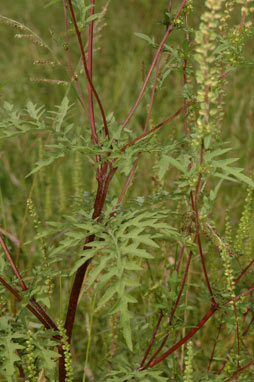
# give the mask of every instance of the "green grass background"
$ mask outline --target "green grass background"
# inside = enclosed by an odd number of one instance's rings
[[[21,109],[29,99],[38,105],[43,104],[51,110],[61,102],[66,90],[65,86],[31,82],[30,78],[46,78],[69,81],[70,76],[63,46],[65,42],[64,29],[64,18],[61,0],[50,7],[45,7],[46,1],[23,0],[11,2],[6,0],[1,0],[1,14],[24,24],[36,32],[52,49],[54,56],[62,64],[52,67],[33,65],[34,60],[42,59],[53,60],[54,58],[45,48],[37,46],[25,39],[15,39],[15,33],[21,33],[10,26],[0,23],[0,48],[1,52],[0,69],[0,90],[1,108],[5,100]],[[107,113],[113,111],[119,124],[125,119],[142,85],[143,74],[147,72],[155,51],[142,40],[135,37],[134,32],[144,33],[160,41],[166,28],[160,22],[163,17],[163,9],[167,7],[167,2],[125,0],[119,1],[111,0],[107,12],[103,21],[104,25],[100,33],[96,36],[94,60],[94,82]],[[23,234],[23,241],[30,239],[33,234],[33,225],[30,218],[26,216],[26,202],[32,186],[33,177],[25,178],[40,155],[40,142],[51,142],[52,138],[48,133],[41,133],[0,142],[0,226],[20,238]],[[243,65],[230,74],[225,101],[225,115],[222,128],[223,140],[228,141],[233,149],[232,155],[239,157],[239,166],[244,167],[246,175],[253,176],[254,164],[254,153],[253,112],[254,107],[253,66]],[[68,201],[66,205],[66,211],[59,212],[59,188],[58,173],[62,175],[66,200],[71,201],[75,191],[75,157],[71,156],[63,163],[59,162],[54,168],[49,168],[41,172],[36,179],[33,196],[40,219],[44,221],[68,212]],[[225,182],[218,197],[214,217],[219,229],[223,232],[225,212],[229,208],[233,224],[237,225],[246,193],[246,187],[235,183]],[[182,105],[183,99],[181,94],[182,78],[180,73],[173,73],[168,79],[163,90],[156,97],[152,118],[155,124],[160,122],[176,111]],[[152,168],[155,157],[145,156],[138,170],[135,183],[129,191],[129,198],[148,194],[156,188],[153,178],[156,174]],[[76,96],[75,88],[71,88],[69,95],[75,104],[71,113],[77,130],[89,135],[89,127]],[[78,179],[82,191],[94,191],[96,185],[92,165],[81,159],[81,172]],[[149,94],[146,94],[134,117],[129,125],[134,137],[141,133],[145,122]],[[24,253],[20,262],[31,267],[36,261],[36,247],[32,245],[29,250],[29,256]],[[124,177],[120,176],[114,179],[112,196],[119,194]],[[78,63],[79,54],[74,35],[71,44],[71,54],[74,62]],[[167,42],[177,46],[183,37],[180,31],[175,31]],[[197,25],[202,8],[194,3],[194,15],[190,18],[193,25]],[[254,48],[250,38],[246,45],[246,55],[253,58]],[[172,125],[159,132],[158,139],[167,139]],[[179,119],[174,122],[174,128],[179,129],[179,136],[183,135],[183,120]],[[166,189],[170,190],[172,179],[170,171],[164,185]],[[87,313],[81,309],[76,320],[81,322]],[[105,1],[99,0],[95,9],[100,10],[105,5]],[[78,349],[81,353],[85,341],[81,338]],[[209,335],[209,324],[203,333],[204,337]],[[82,85],[86,86],[84,78]]]

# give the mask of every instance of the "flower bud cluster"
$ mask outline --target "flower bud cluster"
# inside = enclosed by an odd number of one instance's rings
[[[59,320],[58,325],[59,333],[61,337],[62,347],[64,355],[64,366],[65,364],[66,375],[65,382],[73,382],[73,376],[72,357],[71,352],[70,345],[68,341],[68,338],[66,334],[66,330],[63,325],[63,322]]]
[[[231,259],[229,254],[225,247],[225,246],[221,240],[220,247],[220,252],[223,263],[224,269],[224,273],[226,280],[227,290],[230,294],[233,299],[235,296],[235,288],[234,281],[233,272],[231,264]],[[230,302],[233,304],[233,301]]]
[[[2,296],[0,296],[0,317],[5,315],[6,314],[8,310],[7,303],[4,297]]]
[[[30,382],[37,382],[38,379],[37,378],[36,374],[37,374],[36,370],[35,361],[34,350],[33,339],[32,334],[33,334],[31,330],[28,330],[27,335],[28,333],[28,338],[26,341],[26,349],[27,353],[25,357],[25,367],[26,377],[29,381]]]
[[[193,382],[193,345],[191,341],[187,343],[187,354],[185,358],[185,366],[183,382]]]
[[[188,14],[192,12],[194,7],[193,6],[193,0],[190,0],[185,4],[184,8],[184,12]]]
[[[253,206],[254,202],[254,192],[253,188],[249,187],[247,193],[245,200],[244,207],[242,214],[234,243],[234,249],[240,253],[245,254],[248,259],[252,258],[251,257],[253,245],[253,228],[254,210]]]
[[[220,21],[222,15],[221,10],[224,0],[208,0],[205,2],[206,10],[201,17],[201,22],[199,30],[196,34],[195,41],[197,45],[195,58],[199,66],[196,78],[198,85],[197,100],[199,103],[199,117],[198,115],[196,130],[193,135],[192,147],[199,147],[205,136],[210,136],[213,134],[215,126],[214,119],[217,113],[217,109],[216,107],[218,95],[217,89],[218,87],[219,77],[218,68],[216,62],[216,55],[213,53],[216,47],[217,31]]]
[[[58,171],[57,175],[57,179],[59,194],[59,211],[62,212],[66,209],[67,203],[65,190],[64,183],[64,179],[63,175],[61,171]]]
[[[83,189],[82,184],[82,180],[81,175],[83,171],[82,168],[82,160],[80,152],[76,151],[75,154],[74,162],[73,179],[72,178],[74,193],[74,204],[75,206],[79,206],[82,199]],[[78,130],[77,134],[80,135],[80,131]]]
[[[28,210],[33,220],[34,228],[37,233],[38,233],[38,231],[41,226],[41,222],[38,216],[33,203],[32,199],[29,198],[27,201]],[[43,262],[45,270],[48,271],[49,263],[48,265],[47,254],[47,246],[45,241],[44,238],[40,238],[39,241],[40,245],[40,249],[42,253],[43,258]],[[48,275],[45,280],[45,284],[46,286],[48,294],[52,293],[53,287],[52,281],[50,277]]]
[[[225,219],[225,236],[226,242],[230,245],[232,245],[232,236],[233,238],[232,232],[232,228],[230,222],[229,216],[229,212],[227,209]]]
[[[235,0],[229,0],[225,2],[224,16],[223,14],[220,20],[219,30],[225,32],[227,32],[226,31],[228,27],[228,22],[234,9],[235,4]]]

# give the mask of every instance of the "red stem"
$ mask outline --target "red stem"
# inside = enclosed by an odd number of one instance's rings
[[[100,109],[104,125],[104,128],[106,136],[110,135],[109,134],[106,118],[104,110],[99,97],[96,90],[95,89],[91,79],[90,76],[87,65],[85,53],[80,32],[77,23],[76,18],[72,4],[72,0],[68,0],[69,5],[73,23],[74,24],[74,28],[76,33],[80,49],[83,64],[87,79],[89,83],[97,101]]]
[[[44,318],[29,304],[25,306],[30,312],[34,314],[39,321],[43,324],[46,329],[52,329],[52,328]],[[1,277],[0,276],[0,281],[5,287],[8,290],[14,295],[17,300],[21,301],[22,299],[21,295],[13,288]],[[59,337],[54,337],[57,338]]]
[[[163,313],[161,312],[155,328],[151,339],[149,345],[147,349],[144,357],[140,364],[139,370],[140,369],[141,369],[145,362],[150,351],[156,336],[158,330],[162,319],[163,317]]]
[[[184,278],[183,277],[181,288],[179,293],[175,304],[172,310],[169,322],[169,325],[173,324],[172,323],[175,312],[180,300],[185,284],[192,256],[192,252],[190,252],[188,259],[188,260],[185,271]],[[158,355],[165,344],[169,336],[169,334],[167,334],[164,338],[161,344],[157,350],[154,354],[150,359],[147,364],[148,365],[152,363],[153,359]],[[144,365],[142,364],[139,366],[141,367]]]
[[[156,91],[156,83],[158,75],[159,67],[162,54],[162,52],[160,52],[156,65],[155,73],[154,77],[153,84],[152,92],[149,107],[149,109],[146,120],[144,131],[145,132],[147,131],[151,115],[153,105],[154,101],[154,99]]]
[[[145,369],[147,365],[148,368],[148,365],[152,363],[152,362],[160,352],[164,346],[169,336],[169,332],[164,338],[165,339],[163,339],[161,344],[157,350],[149,360],[147,363],[145,367]]]
[[[237,296],[233,298],[222,305],[229,305],[232,301],[236,301],[240,299],[241,297],[251,293],[254,291],[254,287],[252,288],[251,288],[248,290],[244,292],[243,292]]]
[[[172,121],[175,118],[185,109],[190,106],[190,105],[196,101],[196,98],[194,98],[190,101],[185,105],[184,105],[179,109],[172,115],[169,118],[157,125],[153,128],[147,132],[144,133],[138,137],[133,140],[129,142],[120,149],[121,152],[125,151],[127,147],[128,147],[152,133],[159,129],[161,127]]]
[[[22,278],[12,258],[12,257],[7,248],[4,241],[0,234],[0,244],[4,252],[6,257],[9,262],[14,273],[19,281],[22,291],[24,291],[28,290],[28,288]],[[38,304],[34,298],[32,298],[28,301],[30,301],[38,311],[44,318],[47,322],[49,326],[50,327],[56,330],[57,330],[57,326],[56,325],[53,321],[48,315],[42,307]]]
[[[166,352],[152,362],[144,366],[141,370],[143,370],[147,368],[151,368],[155,366],[161,362],[180,347],[182,345],[187,341],[198,331],[199,331],[215,312],[219,308],[218,304],[213,304],[207,313],[201,320],[194,329],[193,329],[184,337],[174,345]]]
[[[97,145],[98,141],[96,133],[95,121],[94,116],[93,95],[92,88],[89,82],[88,83],[88,92],[89,106],[89,110],[91,126],[93,143]],[[92,81],[93,58],[93,37],[94,25],[94,21],[90,21],[89,25],[89,29],[88,50],[88,70],[91,81]],[[94,10],[95,0],[90,0],[90,4],[94,6],[90,8],[90,16],[94,15]]]
[[[207,371],[209,372],[210,370],[211,364],[213,360],[214,355],[216,347],[217,346],[219,337],[221,332],[222,324],[222,322],[219,327],[219,328],[216,338],[214,342],[214,344],[211,355],[209,361],[209,363]]]
[[[174,315],[178,305],[183,292],[187,277],[189,270],[190,265],[192,257],[192,251],[190,251],[188,258],[188,260],[186,266],[184,275],[181,286],[177,299],[173,308],[170,316],[169,325],[171,325],[174,317]]]
[[[141,154],[142,153],[138,153],[138,156],[134,163],[129,175],[126,181],[119,197],[117,202],[117,206],[118,206],[122,203],[124,196],[126,193],[132,181],[138,164]]]
[[[122,125],[122,129],[124,129],[127,124],[134,113],[143,95],[146,88],[151,75],[158,58],[169,35],[173,30],[174,29],[174,25],[172,24],[167,30],[158,48],[147,75],[143,85],[139,94],[136,100],[127,117],[123,123]],[[187,2],[189,0],[182,0],[182,2],[175,16],[176,20],[179,16],[184,6]]]
[[[168,8],[168,12],[171,13],[173,4],[173,0],[170,0]]]
[[[213,304],[215,304],[215,301],[212,290],[208,276],[205,264],[204,257],[202,249],[202,247],[199,232],[197,235],[197,239],[199,250],[200,255],[202,264],[203,270],[205,277],[206,282],[211,298]]]
[[[89,259],[79,268],[75,276],[71,292],[69,299],[69,303],[65,322],[65,326],[66,332],[69,342],[71,341],[73,327],[77,308],[79,295],[80,293],[84,277],[86,273],[88,266],[92,260]],[[97,193],[94,204],[94,210],[92,218],[96,220],[100,215],[103,208],[106,196],[110,182],[112,179],[117,168],[111,168],[107,161],[104,165],[106,173],[102,175],[102,173],[98,174],[98,186]],[[95,236],[91,235],[86,239],[84,249],[85,250],[89,247],[89,243],[95,240]]]
[[[234,281],[235,286],[238,282],[247,271],[251,266],[254,262],[254,258],[242,272],[238,277],[235,281],[234,279]]]
[[[18,247],[20,246],[20,240],[13,235],[8,232],[5,230],[1,228],[0,227],[0,231],[4,236],[9,237],[7,238],[11,241]]]
[[[244,370],[251,366],[252,365],[254,365],[254,362],[252,361],[250,362],[246,365],[238,369],[237,370],[231,377],[226,380],[225,381],[225,382],[229,382],[231,381],[237,376]]]
[[[0,244],[4,252],[7,259],[10,264],[13,271],[19,281],[21,288],[23,291],[27,290],[27,287],[22,279],[22,278],[18,270],[15,265],[13,260],[6,246],[4,241],[0,234]]]
[[[185,247],[183,246],[182,246],[178,262],[176,267],[176,271],[179,272],[180,267],[182,258],[183,256],[184,251]],[[192,222],[191,220],[187,229],[187,235],[189,235],[191,231]]]
[[[65,17],[65,37],[67,45],[65,49],[67,57],[69,69],[71,73],[72,77],[72,78],[75,82],[76,87],[82,104],[88,119],[89,121],[90,119],[89,113],[86,106],[86,105],[81,89],[79,85],[79,80],[77,76],[75,75],[74,70],[72,66],[70,55],[69,47],[70,43],[69,38],[69,31],[68,20],[67,7],[66,0],[63,0],[64,13]]]
[[[147,130],[151,115],[153,104],[156,91],[156,84],[158,73],[161,56],[161,54],[160,54],[156,65],[156,69],[154,77],[152,93],[150,101],[149,109],[144,129],[144,135],[147,131]],[[124,185],[123,189],[118,199],[117,205],[120,205],[123,200],[124,196],[126,193],[130,185],[133,178],[139,161],[142,153],[138,153],[137,159],[135,161],[129,175],[127,180]]]

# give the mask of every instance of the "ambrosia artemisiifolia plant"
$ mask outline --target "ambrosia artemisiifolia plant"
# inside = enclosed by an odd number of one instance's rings
[[[96,1],[62,0],[62,24],[65,31],[63,50],[66,56],[60,60],[53,49],[28,27],[5,16],[0,16],[1,22],[17,29],[17,38],[26,40],[48,51],[52,58],[35,60],[36,65],[63,66],[66,79],[30,78],[34,81],[67,86],[60,103],[52,111],[29,100],[21,111],[8,101],[3,104],[0,137],[5,142],[14,137],[21,140],[28,135],[33,145],[37,147],[27,179],[32,179],[29,191],[24,199],[25,213],[19,228],[20,234],[18,239],[5,228],[0,228],[1,261],[0,376],[3,381],[147,381],[249,381],[253,375],[253,310],[252,295],[254,288],[250,274],[252,265],[254,220],[253,197],[254,181],[233,165],[238,159],[227,156],[232,148],[223,138],[228,79],[233,77],[237,69],[253,63],[244,56],[245,41],[252,36],[251,14],[254,9],[253,0],[207,0],[202,4],[194,0],[165,1],[161,24],[162,36],[160,40],[141,33],[135,33],[154,55],[147,73],[142,68],[143,84],[129,112],[119,118],[122,108],[106,113],[94,64],[101,52],[95,53],[96,40],[102,28],[106,12],[114,12],[114,7],[106,1],[98,13]],[[225,229],[216,223],[217,204],[224,185],[235,182],[248,186],[242,217],[236,230],[231,225],[229,212],[225,220]],[[163,111],[170,110],[170,115],[157,114],[154,106],[160,104]],[[24,244],[25,227],[31,225],[29,240]],[[143,107],[141,122],[134,116]],[[48,5],[61,6],[61,1],[51,1]],[[145,187],[139,185],[147,175]]]

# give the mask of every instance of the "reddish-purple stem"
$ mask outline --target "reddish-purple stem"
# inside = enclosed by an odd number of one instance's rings
[[[241,273],[235,281],[234,279],[234,281],[235,286],[238,282],[247,271],[251,266],[254,262],[254,258],[248,265]]]
[[[138,153],[138,156],[134,163],[129,175],[126,181],[119,197],[117,202],[117,206],[119,206],[122,202],[125,195],[132,181],[138,164],[141,154],[142,153]]]
[[[90,118],[88,110],[82,93],[81,89],[79,85],[79,80],[77,76],[75,75],[74,70],[72,66],[70,55],[69,44],[70,46],[69,35],[68,16],[67,11],[67,7],[66,0],[63,0],[64,13],[65,17],[65,33],[66,45],[65,49],[67,57],[69,69],[71,73],[72,77],[72,78],[75,82],[76,87],[82,104],[88,119],[89,121],[90,119]]]
[[[154,99],[156,91],[156,84],[158,73],[161,56],[161,54],[160,54],[156,65],[156,69],[154,77],[152,92],[151,98],[150,100],[149,109],[144,129],[144,135],[147,131],[151,115]],[[137,159],[135,161],[128,177],[126,182],[125,183],[122,191],[118,199],[117,205],[120,205],[123,200],[124,196],[126,193],[131,183],[133,178],[139,161],[142,153],[138,153]]]
[[[173,4],[173,0],[170,0],[168,8],[168,12],[171,13]]]
[[[211,355],[210,357],[207,371],[209,372],[210,370],[211,364],[213,360],[215,352],[216,347],[218,343],[218,341],[221,331],[222,327],[222,323],[220,323],[220,324],[216,338],[214,342],[214,344]]]
[[[0,244],[4,252],[6,257],[9,262],[14,273],[19,281],[22,291],[24,291],[28,290],[28,288],[22,278],[6,246],[4,241],[0,234]],[[56,330],[57,330],[57,327],[53,321],[48,315],[42,307],[36,301],[33,297],[29,300],[31,302],[38,311],[44,318],[48,323],[50,327]]]
[[[172,121],[175,118],[185,109],[197,100],[194,98],[190,101],[185,105],[184,105],[174,113],[174,114],[164,121],[157,125],[155,127],[148,131],[144,133],[138,137],[133,140],[129,142],[120,149],[121,152],[125,151],[127,147],[128,147],[152,133],[159,129],[161,127]]]
[[[94,115],[93,94],[92,88],[90,82],[88,82],[88,90],[89,108],[90,120],[92,132],[92,137],[94,145],[95,144],[99,143],[98,142],[96,131],[95,120]],[[88,70],[91,81],[92,81],[93,67],[93,36],[94,26],[94,22],[93,20],[89,22],[89,28],[88,49]],[[90,15],[91,17],[94,13],[95,0],[90,0],[90,4],[93,5],[90,9]]]
[[[192,251],[190,251],[188,258],[188,260],[186,266],[184,276],[181,285],[180,291],[179,291],[177,299],[171,312],[169,323],[169,325],[171,325],[174,317],[175,312],[179,303],[181,297],[184,289],[187,277],[189,270],[190,265],[192,257]]]
[[[234,343],[233,345],[231,345],[227,353],[227,356],[225,360],[224,360],[217,373],[217,375],[220,375],[225,367],[229,359],[229,357],[234,347]]]
[[[198,213],[197,199],[198,191],[198,185],[197,185],[195,197],[195,203],[194,201],[193,194],[192,190],[190,194],[191,199],[192,207],[194,207],[195,216],[196,234],[196,238],[198,245],[200,256],[202,264],[203,271],[205,276],[206,283],[210,294],[212,303],[215,304],[215,300],[214,299],[212,290],[208,276],[204,260],[204,258],[201,241],[200,238],[199,230]]]
[[[10,264],[13,271],[19,281],[21,288],[23,291],[27,290],[27,288],[18,270],[15,265],[13,260],[6,246],[4,241],[0,234],[0,244],[4,252],[7,259]]]
[[[237,372],[236,370],[231,377],[226,380],[225,381],[225,382],[229,382],[233,380],[234,380],[234,378],[238,376],[242,371],[247,369],[248,368],[252,365],[254,365],[254,362],[252,361],[250,362],[246,365],[238,369],[237,368]]]
[[[205,264],[203,252],[201,242],[199,233],[198,232],[197,238],[198,246],[201,259],[203,270],[205,277],[206,283],[211,297],[212,303],[216,304],[215,303],[215,301],[212,290],[208,276]]]
[[[176,268],[176,271],[179,272],[180,267],[182,259],[184,252],[185,247],[183,246],[182,246],[180,254]],[[191,231],[192,222],[191,220],[187,229],[187,235],[189,235]]]
[[[95,89],[91,79],[90,76],[87,65],[85,53],[83,44],[80,31],[79,30],[77,23],[75,14],[72,3],[72,0],[68,0],[70,10],[75,31],[78,41],[82,58],[82,61],[83,65],[86,75],[88,81],[94,94],[100,109],[103,121],[105,134],[107,137],[109,134],[106,118],[104,110],[101,102],[97,92]]]
[[[254,288],[250,288],[250,289],[244,292],[243,292],[237,296],[232,298],[232,299],[223,304],[224,305],[229,305],[232,301],[236,301],[240,299],[241,297],[251,293],[254,291]]]
[[[50,329],[52,328],[48,323],[29,303],[27,306],[26,304],[27,309],[37,317],[40,322],[44,325],[46,329]],[[22,299],[21,295],[13,288],[1,277],[0,276],[0,281],[4,287],[8,290],[14,295],[17,300],[21,301]]]
[[[182,345],[187,341],[198,331],[199,331],[215,312],[219,308],[218,304],[212,304],[212,305],[208,312],[207,313],[201,320],[197,325],[196,327],[192,329],[189,333],[174,345],[167,351],[159,357],[157,358],[153,361],[144,366],[141,370],[143,370],[147,368],[151,368],[155,366],[161,362],[180,347]]]
[[[253,316],[251,320],[242,334],[244,336],[247,334],[250,328],[254,321],[254,317]]]
[[[22,382],[26,382],[26,380],[24,370],[22,365],[17,365],[19,372],[20,377],[22,380]],[[16,352],[19,357],[20,358],[21,358],[20,353],[20,352],[17,348]]]
[[[240,25],[240,33],[242,33],[246,18],[246,13],[245,9],[247,9],[248,5],[248,0],[245,0],[243,8],[241,9],[243,9]]]
[[[175,312],[180,300],[185,284],[192,256],[192,252],[190,252],[187,263],[183,280],[182,281],[181,288],[179,293],[175,304],[172,310],[169,322],[169,325],[173,324],[172,323]],[[165,344],[169,336],[169,334],[167,334],[164,338],[161,344],[157,350],[148,362],[147,365],[151,364],[151,363],[159,353]],[[141,370],[144,362],[140,365]]]
[[[155,73],[154,77],[153,84],[152,92],[150,101],[149,108],[146,120],[144,131],[144,133],[147,131],[151,115],[154,101],[154,99],[156,91],[156,83],[158,75],[159,68],[162,54],[162,52],[160,52],[156,65]]]
[[[151,133],[152,133],[158,129],[171,121],[177,116],[179,115],[181,111],[188,107],[191,104],[197,100],[194,97],[192,100],[181,108],[174,114],[166,120],[159,124],[149,131],[144,133],[121,148],[121,152],[125,150],[125,149],[133,144]],[[139,159],[140,159],[141,153],[138,153],[138,156],[131,170],[127,180],[124,185],[123,189],[118,199],[117,205],[120,205],[130,185],[135,173]]]
[[[146,365],[152,364],[151,363],[157,356],[160,352],[164,346],[169,336],[169,332],[163,339],[161,344],[157,350],[149,360]]]
[[[89,259],[79,268],[75,276],[71,292],[69,299],[69,303],[65,323],[65,327],[67,336],[70,343],[77,308],[78,300],[82,285],[85,274],[90,263],[91,259]],[[117,168],[112,168],[107,161],[104,165],[104,175],[102,171],[98,176],[98,187],[96,196],[94,204],[94,211],[92,217],[95,221],[99,217],[103,208],[106,196],[110,182],[112,179]],[[94,241],[95,237],[93,234],[86,239],[84,249],[85,251],[89,246],[90,242]]]
[[[174,25],[171,25],[166,31],[162,40],[158,48],[147,75],[143,85],[137,98],[127,117],[123,123],[122,125],[122,129],[124,129],[127,124],[134,113],[144,93],[151,75],[153,71],[155,65],[166,41],[169,35],[174,29]],[[176,20],[179,16],[184,6],[187,2],[189,0],[182,0],[182,2],[175,16]]]
[[[139,369],[142,368],[142,367],[144,364],[150,351],[156,336],[158,330],[162,319],[163,317],[163,313],[161,312],[155,328],[151,339],[148,347],[144,356],[143,360],[141,361]]]
[[[0,232],[4,235],[18,247],[20,246],[20,240],[13,235],[8,232],[5,230],[1,228],[0,227]]]

